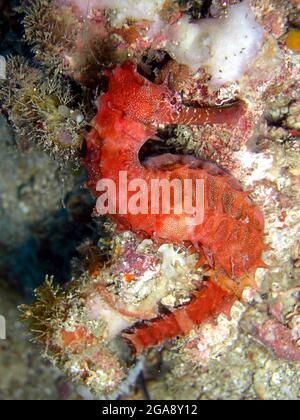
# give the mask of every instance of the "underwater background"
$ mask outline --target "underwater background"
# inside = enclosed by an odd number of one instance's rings
[[[119,399],[256,400],[298,400],[300,396],[300,188],[300,5],[298,0],[228,1],[182,0],[166,1],[127,0],[103,1],[0,0],[0,314],[6,319],[6,339],[0,339],[0,400]],[[153,137],[140,151],[140,159],[156,170],[170,163],[157,160],[158,155],[175,153],[196,157],[221,167],[219,176],[238,179],[264,217],[266,246],[254,244],[264,256],[262,265],[256,262],[252,280],[243,282],[232,303],[231,284],[220,287],[231,295],[229,307],[218,302],[217,290],[213,297],[218,307],[214,315],[201,320],[187,319],[188,306],[211,275],[207,261],[204,269],[198,267],[186,243],[174,244],[172,240],[157,244],[141,237],[132,226],[120,232],[110,220],[95,214],[95,198],[91,179],[97,171],[97,149],[91,151],[97,141],[86,139],[100,117],[98,96],[110,92],[106,73],[122,67],[129,59],[134,64],[135,72],[149,84],[168,85],[168,92],[176,92],[176,103],[229,108],[238,100],[246,104],[246,111],[238,121],[229,110],[224,126],[190,123],[191,119],[157,121]],[[178,334],[168,335],[163,322],[180,313],[182,317]],[[150,104],[144,99],[127,110],[136,114]],[[237,43],[236,50],[230,47],[238,37],[248,40],[245,45]],[[129,90],[125,82],[116,101]],[[200,296],[198,309],[207,303]],[[112,157],[108,166],[118,165]],[[105,322],[113,326],[107,332]],[[164,113],[162,104],[158,114]]]

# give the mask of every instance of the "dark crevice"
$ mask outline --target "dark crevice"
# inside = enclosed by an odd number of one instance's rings
[[[142,62],[138,67],[138,72],[144,77],[150,81],[154,83],[156,79],[161,70],[172,60],[171,56],[167,52],[163,51],[154,51],[148,56],[144,56]]]
[[[203,18],[211,16],[210,15],[210,11],[212,4],[212,0],[204,0],[201,10],[201,15]]]
[[[166,143],[167,138],[160,137],[159,139],[149,139],[141,148],[139,152],[139,159],[141,163],[145,162],[146,159],[150,157],[157,156],[167,153],[176,154],[178,154],[178,151],[174,146],[168,145]]]
[[[139,376],[137,382],[137,386],[138,384],[140,388],[144,395],[144,400],[146,400],[150,401],[151,399],[151,397],[147,387],[147,383],[144,374],[144,372],[141,372]]]
[[[6,57],[9,55],[22,55],[26,57],[33,57],[30,47],[26,46],[23,41],[24,27],[22,23],[23,16],[18,14],[15,9],[20,5],[20,1],[16,0],[0,0],[0,54]]]

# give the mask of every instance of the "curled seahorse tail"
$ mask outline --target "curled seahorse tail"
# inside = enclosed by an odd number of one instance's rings
[[[237,298],[233,295],[222,289],[210,280],[204,284],[200,290],[195,292],[191,301],[186,305],[175,310],[171,313],[151,321],[148,321],[141,325],[123,333],[123,337],[129,341],[135,350],[136,354],[140,354],[144,350],[150,347],[156,346],[162,343],[167,339],[171,339],[186,334],[198,325],[211,318],[216,318],[220,313],[229,312]]]

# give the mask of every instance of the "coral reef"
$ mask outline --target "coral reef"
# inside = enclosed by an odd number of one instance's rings
[[[59,289],[50,279],[37,291],[37,301],[31,306],[22,306],[23,320],[29,321],[29,328],[38,342],[47,347],[47,356],[57,364],[74,382],[81,383],[97,395],[114,397],[120,392],[128,392],[128,385],[133,385],[142,363],[149,377],[149,391],[153,398],[159,398],[162,386],[171,387],[162,394],[174,398],[185,391],[188,399],[218,395],[218,398],[239,397],[244,393],[244,398],[274,398],[269,396],[262,397],[267,390],[263,390],[258,375],[280,375],[281,369],[290,369],[290,376],[296,374],[299,364],[299,350],[296,346],[296,337],[292,338],[283,323],[283,319],[275,320],[275,314],[279,319],[284,312],[290,321],[290,327],[294,327],[293,317],[297,315],[299,304],[298,289],[285,293],[277,292],[269,301],[269,307],[274,313],[274,319],[267,318],[266,303],[262,303],[262,297],[252,292],[244,298],[252,305],[248,308],[239,302],[227,302],[228,308],[219,308],[223,313],[198,325],[194,324],[189,332],[188,318],[185,314],[177,319],[185,329],[184,337],[169,342],[163,354],[164,362],[156,360],[160,353],[149,353],[147,360],[133,357],[131,343],[138,350],[144,336],[139,336],[140,321],[159,316],[162,322],[169,315],[161,315],[162,307],[175,314],[174,307],[189,308],[190,296],[206,278],[203,269],[197,267],[197,256],[182,246],[176,250],[172,244],[159,247],[149,240],[142,240],[130,232],[125,232],[110,239],[101,240],[101,244],[109,249],[110,261],[108,265],[101,261],[103,254],[95,264],[94,253],[87,252],[90,245],[86,244],[81,248],[85,256],[84,274],[69,285],[68,290]],[[238,372],[237,358],[244,354],[240,369],[258,370],[255,379],[248,375],[247,385],[243,392],[244,381],[239,377],[239,387],[234,386],[234,370],[230,375],[223,372],[225,359],[228,373],[232,367]],[[277,357],[290,360],[290,364],[282,362],[279,370],[276,358],[250,341],[245,332],[268,347]],[[162,363],[169,372],[163,375],[161,382],[151,381],[151,371],[156,372],[156,363]],[[224,389],[212,392],[213,381],[219,375],[226,377]],[[281,395],[286,398],[289,391],[296,399],[298,390],[296,384],[289,384]],[[270,325],[278,325],[277,330],[281,335],[279,339],[270,334]],[[179,377],[184,384],[183,389],[174,389]],[[156,330],[156,338],[158,333],[166,335],[163,328]],[[168,322],[169,334],[175,324]],[[278,311],[278,305],[281,301],[284,309]],[[154,340],[148,331],[147,340]],[[111,236],[113,227],[108,225]]]
[[[50,78],[37,68],[30,66],[28,62],[18,57],[11,57],[6,64],[6,79],[1,83],[0,100],[2,104],[2,109],[8,116],[9,120],[16,129],[21,139],[34,142],[43,150],[48,150],[63,161],[67,161],[77,156],[82,144],[86,123],[83,106],[75,105],[76,98],[72,93],[70,87],[57,73]]]
[[[61,372],[47,361],[43,359],[38,348],[28,341],[30,340],[29,334],[25,334],[22,326],[18,319],[19,315],[17,308],[24,298],[20,295],[17,295],[5,285],[5,281],[1,279],[0,284],[0,303],[1,313],[5,314],[7,330],[7,339],[1,341],[0,363],[1,373],[0,394],[2,400],[51,400],[80,399],[80,395],[76,391],[71,385],[67,383]]]
[[[87,238],[78,249],[81,256],[73,261],[71,280],[66,286],[58,286],[50,276],[36,291],[36,301],[21,307],[22,318],[34,338],[46,351],[46,357],[59,366],[72,381],[83,386],[80,393],[87,398],[144,397],[134,383],[142,371],[152,399],[299,399],[300,326],[299,261],[299,202],[300,153],[299,99],[300,91],[299,19],[300,3],[295,0],[192,1],[98,0],[23,0],[18,10],[24,17],[25,39],[35,57],[1,59],[0,101],[2,111],[18,134],[16,145],[42,161],[47,173],[57,167],[69,174],[81,164],[88,172],[87,186],[96,196],[106,191],[106,199],[95,204],[94,218],[112,194],[104,180],[119,182],[118,174],[127,169],[131,179],[147,180],[166,176],[171,180],[204,180],[207,203],[203,223],[190,225],[191,214],[167,215],[160,208],[157,214],[124,214],[108,209],[109,223],[99,218],[96,230],[99,242]],[[32,217],[22,188],[16,204],[4,193],[2,214],[20,207]],[[119,198],[117,204],[128,204],[133,195]],[[56,188],[57,176],[44,182]],[[35,205],[43,215],[49,205]],[[35,150],[36,146],[54,157],[57,161]],[[134,197],[138,205],[148,193]],[[74,174],[67,191],[73,190]]]
[[[179,350],[177,346],[171,349],[166,349],[158,360],[151,358],[147,367],[145,374],[149,394],[153,400],[159,400],[163,394],[165,399],[204,400],[299,400],[299,363],[278,360],[269,354],[267,350],[248,337],[245,333],[239,333],[239,338],[230,348],[230,352],[225,349],[225,354],[220,354],[220,358],[211,358],[208,365],[190,363]],[[130,394],[130,398],[143,399],[142,392],[138,388]]]
[[[26,40],[33,45],[36,57],[52,69],[58,66],[73,75],[76,79],[89,84],[94,81],[93,67],[98,64],[112,63],[116,64],[130,58],[140,63],[143,56],[143,52],[150,48],[154,50],[162,50],[170,54],[176,61],[185,65],[195,72],[201,67],[205,67],[212,78],[211,85],[219,85],[237,80],[253,60],[262,43],[263,29],[258,24],[247,0],[226,10],[223,18],[201,20],[196,23],[189,22],[189,15],[182,12],[190,10],[188,6],[176,1],[163,1],[147,2],[134,0],[109,2],[101,1],[83,2],[58,0],[54,2],[26,2],[21,10],[25,13]],[[224,52],[224,43],[229,47]],[[201,15],[201,8],[198,4],[198,11]]]
[[[121,235],[115,236],[109,245],[111,257],[108,267],[99,261],[86,259],[84,274],[70,285],[67,291],[55,287],[50,279],[37,290],[37,301],[31,306],[22,306],[23,320],[29,321],[29,329],[34,335],[37,341],[47,347],[50,357],[74,380],[81,381],[97,395],[109,395],[117,390],[134,367],[130,349],[128,345],[122,332],[142,320],[149,319],[159,315],[159,308],[161,304],[170,308],[188,301],[192,291],[196,289],[195,283],[202,281],[201,270],[196,268],[196,257],[183,247],[175,251],[172,244],[158,248],[149,240],[139,239],[128,231]],[[86,253],[86,246],[81,250]],[[157,291],[153,296],[153,289]]]

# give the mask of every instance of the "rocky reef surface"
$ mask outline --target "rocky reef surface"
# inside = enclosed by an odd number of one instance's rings
[[[0,396],[4,399],[122,398],[127,399],[227,399],[300,400],[300,188],[300,39],[299,4],[298,0],[190,1],[154,1],[150,3],[143,0],[90,1],[88,9],[81,0],[24,1],[15,10],[1,4],[4,19],[12,29],[1,45],[0,98],[2,113],[0,124],[0,270],[1,276],[0,313],[8,319],[8,340],[0,341],[0,361],[1,366]],[[130,226],[122,231],[110,220],[92,215],[95,200],[85,186],[86,135],[95,125],[99,95],[108,89],[104,71],[110,71],[129,59],[151,83],[163,84],[179,95],[175,98],[191,106],[222,107],[241,100],[247,109],[233,127],[226,124],[176,125],[161,124],[156,127],[157,139],[143,147],[141,157],[173,152],[195,156],[214,162],[240,181],[264,216],[266,249],[262,256],[266,266],[255,270],[255,287],[246,287],[241,296],[220,302],[207,281],[215,275],[209,260],[201,259],[201,252],[187,244],[141,236],[131,231]],[[217,309],[199,323],[189,310],[205,290],[213,294]],[[17,320],[17,306],[22,304],[19,314],[46,357],[60,368],[65,377],[38,356],[38,346],[33,346]],[[15,40],[24,27],[25,43],[16,42],[12,48],[11,35]],[[29,303],[36,286],[36,299]],[[229,48],[220,49],[224,41]]]

